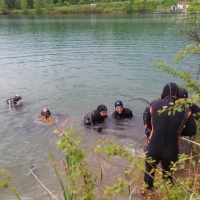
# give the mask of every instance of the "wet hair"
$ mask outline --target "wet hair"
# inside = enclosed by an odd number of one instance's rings
[[[186,89],[184,88],[179,88],[179,93],[178,98],[188,98],[188,93]]]
[[[179,89],[179,88],[176,83],[168,83],[164,86],[163,91],[161,97],[161,99],[164,99],[168,96],[173,96],[178,97]]]
[[[49,118],[51,114],[51,113],[48,109],[44,108],[43,108],[41,112],[41,115],[46,116],[44,117]]]
[[[15,104],[19,103],[17,102],[22,99],[21,96],[17,95],[15,95],[13,99],[13,103]]]
[[[115,108],[119,106],[122,106],[123,108],[123,104],[122,101],[118,100],[115,102]]]

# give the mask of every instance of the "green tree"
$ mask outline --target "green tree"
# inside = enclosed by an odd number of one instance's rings
[[[200,12],[200,2],[198,1],[195,1],[191,2],[191,3],[188,8],[188,11],[193,12]]]
[[[47,0],[42,0],[42,7],[47,8],[48,5]]]
[[[42,7],[47,9],[48,10],[52,10],[53,8],[53,0],[41,0],[42,4]]]
[[[28,13],[28,7],[27,0],[21,0],[21,9],[23,13]]]
[[[15,3],[16,10],[17,9],[21,9],[21,0],[16,0]]]
[[[166,0],[162,2],[162,3],[164,7],[164,8],[168,9],[172,8],[170,7],[174,5],[179,1],[175,0]]]
[[[182,35],[189,39],[192,42],[188,45],[187,45],[185,49],[181,49],[177,55],[175,57],[175,62],[180,62],[185,58],[190,58],[190,60],[194,59],[195,66],[192,67],[196,71],[193,71],[193,74],[185,72],[186,71],[179,71],[169,66],[165,63],[164,62],[156,61],[155,64],[159,69],[163,70],[163,71],[173,75],[175,77],[179,78],[184,81],[184,87],[188,89],[191,95],[190,98],[192,102],[196,104],[200,104],[200,85],[199,80],[195,80],[199,78],[200,70],[200,16],[198,15],[192,15],[188,14],[183,18],[177,18],[175,22],[175,29],[179,31],[181,35]],[[195,141],[200,142],[200,122],[198,119],[197,123],[198,129],[197,128],[197,133],[194,139]],[[191,70],[191,65],[187,67]],[[190,10],[193,11],[195,10]]]
[[[48,11],[52,11],[54,8],[54,4],[53,0],[47,0],[47,5],[45,7]]]
[[[5,0],[0,0],[0,12],[6,13],[8,10],[7,4],[6,4]]]
[[[132,7],[134,4],[134,0],[130,0]]]
[[[33,6],[35,10],[36,13],[41,13],[42,11],[42,4],[41,0],[34,0],[33,2]]]
[[[9,11],[9,9],[14,9],[15,7],[15,0],[5,0],[5,2]]]
[[[59,6],[63,6],[62,0],[58,0],[57,5]]]
[[[190,60],[194,60],[196,64],[196,66],[195,66],[197,70],[195,73],[195,75],[198,79],[200,71],[200,20],[200,16],[198,15],[191,15],[189,14],[188,16],[181,21],[178,21],[180,22],[176,24],[176,29],[180,31],[179,32],[190,40],[192,41],[192,43],[186,46],[186,47],[183,51],[182,48],[176,56],[176,61],[179,62],[185,58],[186,56],[190,56]]]

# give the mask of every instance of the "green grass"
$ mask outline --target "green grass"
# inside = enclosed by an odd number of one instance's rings
[[[54,9],[50,11],[44,8],[41,9],[41,14],[80,14],[105,13],[129,13],[133,12],[133,7],[130,2],[131,1],[127,1],[125,2],[121,2],[103,3],[97,3],[97,5],[94,9],[90,4],[78,5],[70,5],[66,6],[54,7]],[[14,14],[21,14],[24,12],[20,10],[10,10],[7,12]],[[38,13],[34,10],[36,9],[28,9],[27,13],[30,14]]]

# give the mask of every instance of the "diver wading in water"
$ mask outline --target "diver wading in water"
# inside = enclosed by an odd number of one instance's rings
[[[132,111],[130,109],[126,108],[123,107],[123,105],[122,101],[118,100],[115,102],[115,110],[112,114],[111,117],[115,119],[131,119],[133,116]]]
[[[196,125],[195,120],[190,109],[186,108],[184,104],[179,104],[183,110],[182,112],[175,111],[174,113],[170,115],[168,114],[169,110],[173,110],[175,106],[175,102],[178,97],[179,90],[178,86],[174,83],[169,83],[164,86],[161,98],[152,102],[149,109],[145,109],[146,114],[145,115],[146,118],[144,122],[145,123],[145,127],[149,129],[146,133],[148,137],[148,142],[146,150],[146,155],[147,159],[145,162],[146,167],[144,177],[144,181],[146,184],[147,189],[151,189],[155,186],[153,185],[154,179],[155,169],[160,161],[162,166],[163,172],[163,178],[170,181],[173,183],[172,177],[171,162],[175,162],[178,160],[179,146],[179,136],[190,136],[196,134]],[[166,110],[159,114],[159,111],[165,107],[167,106]],[[153,161],[149,162],[148,159]]]
[[[101,132],[102,131],[102,127],[101,126],[97,127],[94,126],[98,125],[103,124],[105,119],[108,117],[107,114],[107,107],[104,105],[102,104],[98,106],[97,109],[91,112],[87,113],[84,117],[83,122],[85,126],[85,127],[90,128],[92,128],[98,132]]]

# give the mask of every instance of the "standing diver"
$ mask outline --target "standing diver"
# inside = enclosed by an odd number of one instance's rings
[[[89,128],[93,127],[93,129],[97,131],[97,132],[101,132],[102,131],[102,127],[94,127],[96,125],[103,123],[106,118],[108,117],[107,114],[107,107],[104,105],[102,104],[98,106],[97,109],[91,112],[87,113],[84,117],[83,122],[86,127]]]
[[[181,112],[175,111],[173,114],[169,115],[168,112],[173,110],[176,105],[175,102],[178,97],[179,87],[174,83],[169,83],[164,86],[161,98],[152,102],[149,109],[145,109],[146,113],[146,120],[145,118],[146,127],[150,129],[150,134],[148,131],[148,143],[146,151],[146,156],[147,158],[145,162],[146,167],[144,177],[144,181],[146,184],[147,189],[151,189],[154,187],[153,183],[154,181],[155,169],[160,161],[162,166],[163,172],[163,178],[173,183],[172,176],[171,163],[178,161],[179,145],[179,136],[190,136],[196,134],[196,123],[191,111],[183,104],[178,105],[184,110]],[[160,113],[158,112],[167,106],[166,110]],[[147,160],[152,159],[151,162]]]

